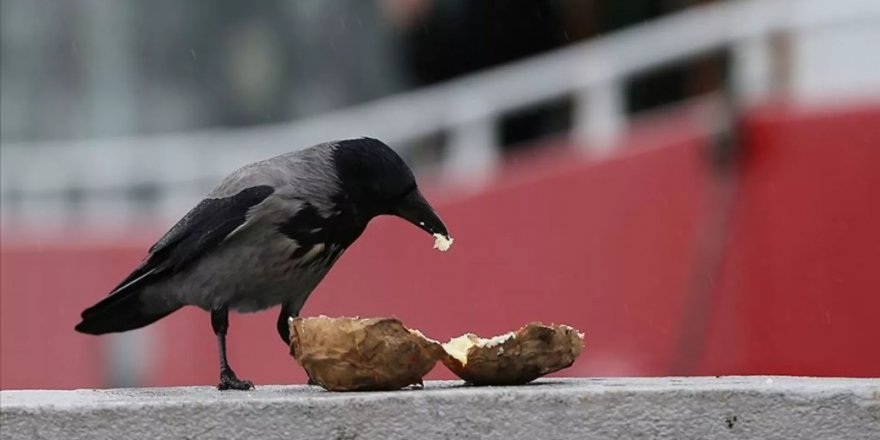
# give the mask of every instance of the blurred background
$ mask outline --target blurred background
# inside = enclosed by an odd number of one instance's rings
[[[880,377],[880,276],[880,2],[873,0],[377,0],[218,1],[2,0],[0,10],[0,184],[0,262],[0,388],[63,388],[217,383],[216,348],[208,313],[185,309],[144,330],[96,339],[72,331],[81,310],[102,297],[146,255],[146,249],[225,175],[243,164],[332,139],[367,135],[385,140],[410,162],[457,241],[447,255],[432,251],[430,237],[397,219],[377,218],[312,295],[302,314],[393,316],[441,341],[468,331],[491,337],[535,320],[574,325],[586,333],[587,351],[564,376],[769,374]],[[230,361],[240,376],[258,383],[304,383],[306,378],[275,335],[276,310],[231,318]],[[428,378],[453,378],[438,366]]]

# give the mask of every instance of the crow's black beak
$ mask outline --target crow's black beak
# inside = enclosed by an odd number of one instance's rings
[[[439,234],[446,238],[450,238],[449,233],[445,225],[418,189],[415,189],[402,199],[402,200],[393,210],[392,214],[404,219],[416,226],[432,235]]]

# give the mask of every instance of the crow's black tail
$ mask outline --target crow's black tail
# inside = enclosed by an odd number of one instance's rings
[[[95,335],[117,332],[122,332],[141,328],[169,315],[181,307],[170,305],[164,307],[146,306],[140,299],[140,288],[121,291],[110,295],[95,305],[82,312],[82,320],[75,328],[78,332]]]

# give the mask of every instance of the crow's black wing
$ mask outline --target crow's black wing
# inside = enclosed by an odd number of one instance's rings
[[[169,275],[179,271],[225,240],[235,230],[245,224],[249,210],[264,200],[274,192],[273,188],[267,185],[248,187],[233,196],[222,198],[206,198],[190,211],[155,244],[150,249],[150,254],[140,266],[136,269],[110,293],[113,294],[132,284],[140,284],[148,278]]]
[[[271,186],[263,185],[249,187],[230,197],[204,199],[162,237],[150,250],[149,256],[105,298],[81,313],[82,322],[76,326],[76,330],[88,334],[99,334],[130,330],[148,325],[178,309],[180,305],[164,304],[147,307],[140,295],[142,288],[177,272],[196,260],[224,241],[232,232],[248,223],[248,211],[275,192]]]

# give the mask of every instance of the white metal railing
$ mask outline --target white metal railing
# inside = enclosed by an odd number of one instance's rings
[[[601,154],[627,125],[622,103],[623,83],[634,75],[670,63],[722,48],[733,49],[733,71],[737,97],[758,100],[773,84],[773,56],[770,43],[772,35],[865,22],[880,23],[880,0],[839,0],[833,8],[819,8],[821,13],[792,13],[820,0],[737,0],[695,8],[593,40],[435,86],[290,123],[241,129],[216,129],[197,132],[114,139],[3,145],[0,178],[2,189],[2,226],[14,228],[19,225],[82,222],[93,224],[114,224],[145,216],[173,221],[201,197],[219,178],[242,164],[331,139],[355,136],[373,136],[384,140],[396,148],[406,150],[408,141],[436,133],[447,133],[447,153],[441,168],[445,174],[458,177],[484,176],[491,172],[499,155],[495,124],[503,114],[555,98],[571,96],[575,104],[572,134],[583,145]],[[156,206],[136,206],[120,189],[139,185],[154,186],[158,192]],[[80,197],[73,202],[57,195],[76,189]]]

